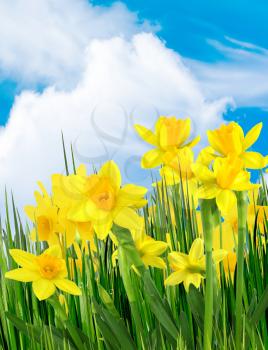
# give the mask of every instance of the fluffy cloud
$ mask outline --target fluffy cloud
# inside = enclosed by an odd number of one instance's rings
[[[121,36],[128,39],[134,34],[141,31],[153,31],[157,29],[146,21],[140,21],[136,13],[130,12],[123,3],[116,3],[110,7],[94,6],[87,0],[18,0],[10,1],[0,0],[0,11],[1,15],[0,28],[0,77],[15,79],[25,86],[31,84],[53,84],[65,89],[73,86],[78,82],[86,64],[84,52],[89,43],[93,39],[103,39],[115,36]]]
[[[132,127],[134,122],[140,122],[151,127],[159,114],[173,114],[183,117],[188,116],[192,117],[194,133],[203,133],[206,128],[213,128],[222,121],[222,114],[230,100],[226,98],[208,101],[201,91],[198,83],[184,64],[178,54],[168,49],[155,35],[142,33],[133,36],[130,41],[119,37],[105,40],[97,39],[91,42],[86,51],[85,57],[86,65],[78,84],[68,92],[50,86],[41,93],[26,91],[17,97],[11,112],[8,124],[0,131],[0,183],[12,188],[18,201],[19,207],[30,201],[37,180],[42,180],[47,184],[51,173],[63,171],[63,161],[60,131],[64,132],[66,144],[73,143],[77,161],[98,164],[110,158],[116,159],[120,164],[126,181],[145,181],[150,172],[140,172],[138,161],[145,147],[135,134]]]

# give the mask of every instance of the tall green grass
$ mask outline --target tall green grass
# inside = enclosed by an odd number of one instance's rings
[[[56,295],[45,301],[38,301],[29,284],[4,279],[5,272],[17,266],[7,252],[12,248],[18,248],[39,254],[46,247],[45,243],[38,242],[34,243],[29,240],[29,228],[21,219],[12,197],[5,196],[6,215],[2,218],[0,229],[0,349],[125,349],[202,349],[204,328],[205,302],[205,280],[199,290],[192,286],[187,294],[182,284],[175,287],[164,287],[164,280],[171,271],[144,267],[129,232],[119,227],[112,228],[119,242],[119,263],[113,266],[112,262],[113,244],[109,237],[105,242],[97,242],[98,252],[82,256],[82,273],[74,267],[74,281],[82,288],[82,296],[76,297],[66,294],[65,296],[68,307],[68,315]],[[268,299],[268,262],[267,229],[265,233],[265,244],[261,243],[263,239],[256,224],[253,239],[247,234],[247,253],[244,260],[242,336],[241,341],[242,349],[268,349],[267,313]],[[170,235],[170,249],[177,250],[188,253],[192,242],[199,235],[195,209],[191,209],[191,200],[179,185],[169,188],[162,186],[155,187],[149,201],[154,207],[154,211],[147,206],[141,213],[145,218],[147,234],[158,240],[166,240],[166,233]],[[236,289],[235,282],[225,274],[222,264],[220,278],[214,279],[213,328],[212,349],[235,349],[235,307]],[[70,271],[70,259],[76,258],[74,248],[67,249],[66,262]],[[260,201],[264,204],[268,203],[267,188],[263,182]],[[67,161],[65,152],[66,173],[70,172]]]

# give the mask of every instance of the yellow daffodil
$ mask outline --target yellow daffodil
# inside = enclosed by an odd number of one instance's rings
[[[143,262],[146,267],[150,266],[163,269],[166,267],[166,263],[160,256],[165,252],[168,247],[168,243],[163,241],[158,241],[153,238],[145,233],[144,223],[144,219],[140,217],[138,222],[139,228],[131,230],[131,234],[136,248]],[[117,245],[118,243],[116,237],[110,232],[110,236],[113,242]],[[119,251],[116,250],[113,255],[113,263],[114,263]]]
[[[55,204],[52,199],[49,195],[41,182],[38,183],[42,193],[35,191],[36,206],[27,206],[24,208],[27,215],[31,221],[35,224],[35,228],[31,232],[31,239],[35,241],[38,236],[38,240],[43,241],[47,241],[51,245],[59,244],[61,242],[66,238],[66,245],[69,246],[71,245],[74,239],[75,233],[75,229],[72,223],[67,220],[64,210],[60,210]]]
[[[78,236],[86,247],[89,240],[90,244],[91,250],[96,250],[94,239],[94,232],[93,225],[91,221],[83,222],[79,222],[73,221],[68,219],[69,211],[73,203],[73,197],[72,199],[73,191],[69,188],[65,188],[65,176],[57,174],[53,174],[52,177],[52,181],[53,201],[59,209],[59,220],[62,224],[64,226],[68,225],[72,228],[72,232],[74,232],[76,237]],[[85,172],[84,166],[80,166],[76,171],[77,175],[83,176]],[[73,239],[72,244],[74,240],[74,236]]]
[[[167,164],[176,156],[178,150],[187,146],[192,147],[199,142],[200,138],[198,137],[188,143],[186,142],[190,135],[191,129],[191,122],[189,118],[184,120],[173,117],[167,117],[162,116],[158,120],[155,125],[155,133],[143,126],[139,125],[135,125],[135,128],[140,137],[149,144],[154,146],[155,148],[145,153],[142,158],[141,164],[143,168],[153,168],[158,166],[162,164],[162,163]]]
[[[94,230],[99,239],[105,239],[112,227],[113,223],[123,227],[130,228],[136,225],[138,215],[134,210],[142,207],[148,202],[144,199],[147,189],[143,187],[130,184],[121,187],[121,176],[118,166],[112,161],[108,161],[103,165],[98,173],[87,176],[84,164],[80,166],[76,175],[62,176],[60,182],[53,177],[52,182],[57,182],[57,186],[53,186],[53,192],[57,203],[63,203],[68,200],[68,219],[74,222],[91,222]]]
[[[201,238],[196,238],[193,242],[188,255],[180,252],[171,252],[168,256],[170,266],[174,271],[165,281],[165,285],[173,286],[179,284],[183,282],[185,288],[188,293],[190,284],[192,284],[197,288],[201,285],[201,280],[205,278],[206,265],[204,251],[204,242]],[[217,264],[224,259],[227,253],[225,250],[220,249],[220,250],[213,251],[213,260],[215,264]]]
[[[188,147],[186,147],[178,151],[177,155],[170,161],[168,165],[163,166],[159,171],[162,178],[163,178],[166,185],[173,185],[179,183],[181,183],[185,195],[189,195],[190,199],[194,198],[196,207],[197,205],[197,197],[195,196],[197,188],[197,180],[195,175],[192,170],[192,166],[194,162],[194,155],[192,149]]]
[[[32,282],[32,285],[34,293],[39,300],[43,300],[48,298],[55,293],[56,287],[61,290],[74,295],[81,295],[81,291],[75,283],[67,279],[67,270],[65,261],[62,257],[61,246],[55,245],[44,251],[41,255],[37,256],[19,249],[12,249],[8,251],[12,257],[16,262],[21,267],[10,271],[5,274],[5,278],[23,282]]]
[[[217,158],[214,162],[213,167],[213,171],[201,163],[197,163],[192,166],[192,170],[201,184],[197,192],[197,196],[201,199],[209,199],[216,198],[216,202],[220,211],[224,214],[229,212],[236,207],[237,200],[234,191],[242,191],[251,190],[259,187],[259,185],[250,183],[250,173],[242,169],[243,163],[241,159],[229,156],[226,158]]]
[[[221,156],[226,157],[230,154],[239,157],[243,161],[243,165],[245,168],[256,169],[260,169],[266,166],[267,162],[266,157],[263,157],[260,153],[256,152],[246,151],[255,143],[259,136],[262,128],[262,123],[257,124],[245,135],[240,125],[234,122],[232,122],[227,125],[222,125],[219,129],[207,131],[208,138],[210,145],[214,151],[213,155],[210,150],[212,149],[208,148],[204,151],[208,154],[206,158],[205,154],[203,150],[203,160],[212,156],[213,157]]]

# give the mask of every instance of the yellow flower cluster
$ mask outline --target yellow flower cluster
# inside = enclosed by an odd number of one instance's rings
[[[31,240],[46,241],[50,247],[38,256],[16,249],[10,250],[10,254],[20,267],[6,273],[6,278],[33,283],[33,290],[38,299],[42,300],[51,296],[57,288],[70,294],[79,295],[80,291],[74,282],[67,279],[66,263],[64,259],[66,247],[73,246],[77,256],[75,264],[82,271],[82,254],[92,254],[88,250],[88,241],[92,252],[96,249],[95,242],[105,240],[109,235],[115,246],[119,245],[112,228],[118,226],[129,229],[135,246],[144,265],[163,269],[167,267],[163,255],[170,245],[166,242],[156,240],[146,233],[144,219],[137,211],[148,203],[145,198],[147,188],[130,184],[122,185],[120,170],[113,161],[107,161],[97,173],[87,174],[85,165],[81,164],[73,175],[52,174],[52,195],[48,194],[42,183],[38,183],[41,191],[35,193],[36,206],[25,206],[25,212],[34,225],[31,234]],[[165,186],[173,186],[179,183],[194,205],[193,210],[198,207],[198,199],[215,199],[223,221],[220,226],[215,225],[213,260],[215,264],[223,261],[226,272],[233,273],[236,263],[236,242],[237,228],[236,191],[249,191],[248,222],[249,230],[253,231],[257,212],[257,223],[263,233],[265,219],[268,213],[268,208],[257,204],[259,185],[250,183],[250,174],[246,169],[261,169],[267,165],[267,158],[258,153],[247,151],[259,136],[262,126],[260,122],[245,135],[241,127],[236,123],[232,122],[208,133],[209,146],[203,149],[195,160],[193,148],[199,141],[199,136],[189,141],[191,130],[190,118],[184,120],[173,117],[160,117],[155,126],[154,132],[140,125],[134,126],[141,138],[154,147],[143,155],[141,162],[142,168],[152,168],[160,166],[159,172]],[[187,292],[191,283],[198,288],[205,277],[206,266],[201,227],[200,230],[201,237],[194,240],[188,254],[175,251],[168,253],[169,266],[173,272],[165,279],[165,285],[174,285],[183,282]],[[69,263],[71,277],[74,277],[74,260]],[[117,249],[113,255],[113,262],[116,263]],[[200,213],[197,209],[197,222],[200,222]],[[224,234],[221,238],[220,228]]]
[[[227,254],[215,255],[222,257],[226,273],[233,275],[236,264],[236,253],[238,225],[236,191],[249,191],[248,220],[249,231],[253,232],[255,220],[262,234],[264,231],[264,223],[268,213],[268,206],[257,205],[258,191],[259,185],[250,183],[250,173],[245,169],[261,169],[267,166],[268,159],[259,153],[250,151],[249,148],[255,143],[259,136],[262,128],[262,123],[256,124],[245,136],[241,127],[237,123],[232,122],[215,130],[209,130],[207,134],[210,145],[201,150],[195,161],[193,147],[199,142],[199,136],[187,144],[191,131],[189,119],[181,120],[174,117],[160,117],[156,124],[154,133],[139,124],[134,127],[142,139],[156,148],[145,153],[142,158],[141,166],[145,168],[152,168],[162,165],[159,171],[165,185],[172,186],[179,183],[197,208],[199,199],[215,199],[216,203],[224,221],[214,229],[214,254],[222,247]],[[177,284],[183,281],[187,290],[190,283],[199,286],[204,275],[205,268],[204,266],[205,260],[202,254],[201,240],[194,242],[188,255],[176,252],[169,254],[170,265],[175,272],[167,278],[166,284]],[[199,233],[202,233],[200,212],[196,211]],[[174,208],[171,213],[174,218]],[[220,229],[223,233],[221,240]],[[215,262],[220,261],[216,258]]]

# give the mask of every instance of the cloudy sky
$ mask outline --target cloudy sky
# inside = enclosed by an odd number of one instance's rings
[[[267,5],[260,1],[251,6],[248,1],[201,1],[176,1],[130,0],[121,2],[76,0],[0,0],[0,194],[2,199],[4,187],[13,191],[19,210],[25,204],[31,203],[36,181],[41,180],[49,187],[50,174],[65,171],[61,146],[61,131],[63,132],[68,151],[72,142],[77,164],[98,165],[113,157],[119,164],[126,182],[149,183],[150,173],[139,169],[139,157],[147,148],[133,132],[133,123],[140,123],[151,127],[159,114],[182,117],[191,116],[193,123],[193,135],[200,133],[203,137],[202,145],[206,144],[205,129],[216,127],[225,120],[237,119],[246,130],[259,121],[263,121],[265,130],[253,149],[268,154],[268,52]]]

